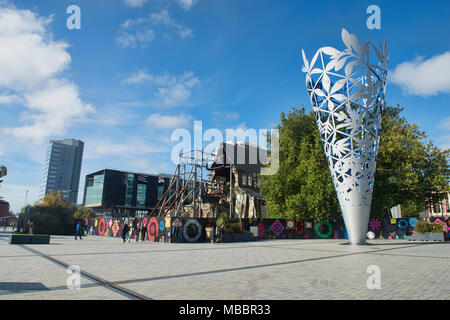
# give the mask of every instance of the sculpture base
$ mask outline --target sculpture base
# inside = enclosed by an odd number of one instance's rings
[[[369,218],[370,212],[370,208],[365,206],[350,206],[342,207],[341,208],[350,243],[353,245],[365,245],[366,243]]]

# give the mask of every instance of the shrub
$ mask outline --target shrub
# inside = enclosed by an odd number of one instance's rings
[[[432,226],[430,222],[426,220],[420,220],[415,222],[415,232],[420,233],[427,233],[432,231]]]
[[[431,230],[432,228],[431,232],[436,233],[444,232],[445,228],[444,224],[440,222],[433,222],[435,223],[431,223]]]
[[[225,233],[228,234],[238,233],[242,233],[241,226],[242,225],[238,222],[234,222],[236,223],[229,223],[225,224]]]

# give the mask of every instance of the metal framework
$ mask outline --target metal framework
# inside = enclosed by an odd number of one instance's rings
[[[199,218],[203,216],[202,211],[203,200],[205,195],[213,196],[223,194],[224,190],[224,186],[218,182],[209,181],[206,177],[211,165],[214,160],[214,154],[209,153],[199,150],[193,150],[179,155],[179,162],[171,179],[169,186],[149,216],[170,217],[178,217],[189,216]]]
[[[365,244],[371,203],[374,178],[381,127],[381,115],[385,102],[385,87],[387,74],[388,52],[386,40],[384,46],[380,42],[378,47],[371,42],[366,42],[361,45],[355,35],[349,33],[343,28],[342,33],[342,39],[346,47],[343,52],[331,47],[324,47],[319,49],[309,63],[302,51],[304,65],[302,71],[306,73],[306,86],[316,118],[317,125],[319,130],[348,233],[350,242],[354,244]]]

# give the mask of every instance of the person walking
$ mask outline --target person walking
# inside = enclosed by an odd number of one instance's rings
[[[126,241],[127,236],[130,228],[129,228],[128,224],[125,224],[123,227],[122,231],[122,235],[123,243],[127,242]]]
[[[219,226],[217,230],[217,243],[223,243],[224,239],[224,226],[223,224]]]
[[[76,241],[78,236],[79,237],[81,241],[82,239],[82,230],[81,223],[79,220],[78,223],[76,225],[76,232],[75,239]]]
[[[140,234],[140,229],[138,225],[137,224],[134,230],[135,234],[135,238],[137,244],[138,243]]]
[[[146,226],[145,228],[144,224],[142,224],[141,233],[141,239],[145,244],[146,230]]]

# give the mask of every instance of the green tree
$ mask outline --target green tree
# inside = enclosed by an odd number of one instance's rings
[[[317,130],[313,113],[305,114],[305,109],[293,109],[287,114],[281,113],[281,123],[278,127],[279,135],[280,154],[279,169],[277,174],[269,176],[261,176],[261,190],[266,198],[266,204],[271,216],[275,218],[308,218],[316,220],[329,219],[340,214],[340,209],[324,153],[321,139]]]
[[[0,178],[1,178],[7,175],[7,168],[4,166],[0,166]],[[0,183],[4,182],[2,181],[4,180],[0,180]]]
[[[80,207],[74,212],[74,216],[72,216],[76,219],[88,219],[95,218],[95,214],[93,210],[89,208],[81,207]]]
[[[74,219],[73,217],[76,210],[76,206],[70,203],[64,198],[60,192],[50,192],[32,206],[29,206],[23,209],[19,217],[19,226],[23,227],[25,232],[27,232],[27,221],[33,222],[34,226],[33,233],[60,235],[72,235],[74,231]]]
[[[390,217],[389,208],[401,204],[404,216],[415,216],[425,208],[427,199],[431,204],[440,201],[443,191],[448,189],[449,181],[448,150],[441,150],[426,140],[426,135],[414,124],[407,123],[406,118],[399,116],[403,109],[399,107],[385,107],[383,114],[382,127],[375,179],[371,213],[371,217]],[[272,176],[261,176],[261,190],[266,198],[266,204],[272,218],[307,218],[316,220],[329,219],[341,214],[336,194],[315,121],[313,112],[306,114],[304,108],[291,110],[288,114],[281,113],[281,123],[278,127],[280,135],[280,157],[278,173]]]
[[[442,150],[434,146],[432,142],[427,142],[425,132],[421,131],[416,124],[410,124],[401,114],[403,107],[387,107],[383,110],[382,129],[378,154],[371,213],[372,217],[389,217],[389,208],[399,204],[402,206],[402,216],[415,216],[426,208],[426,204],[436,203],[442,200],[443,192],[447,190],[449,185],[449,168],[448,164],[449,150]]]

